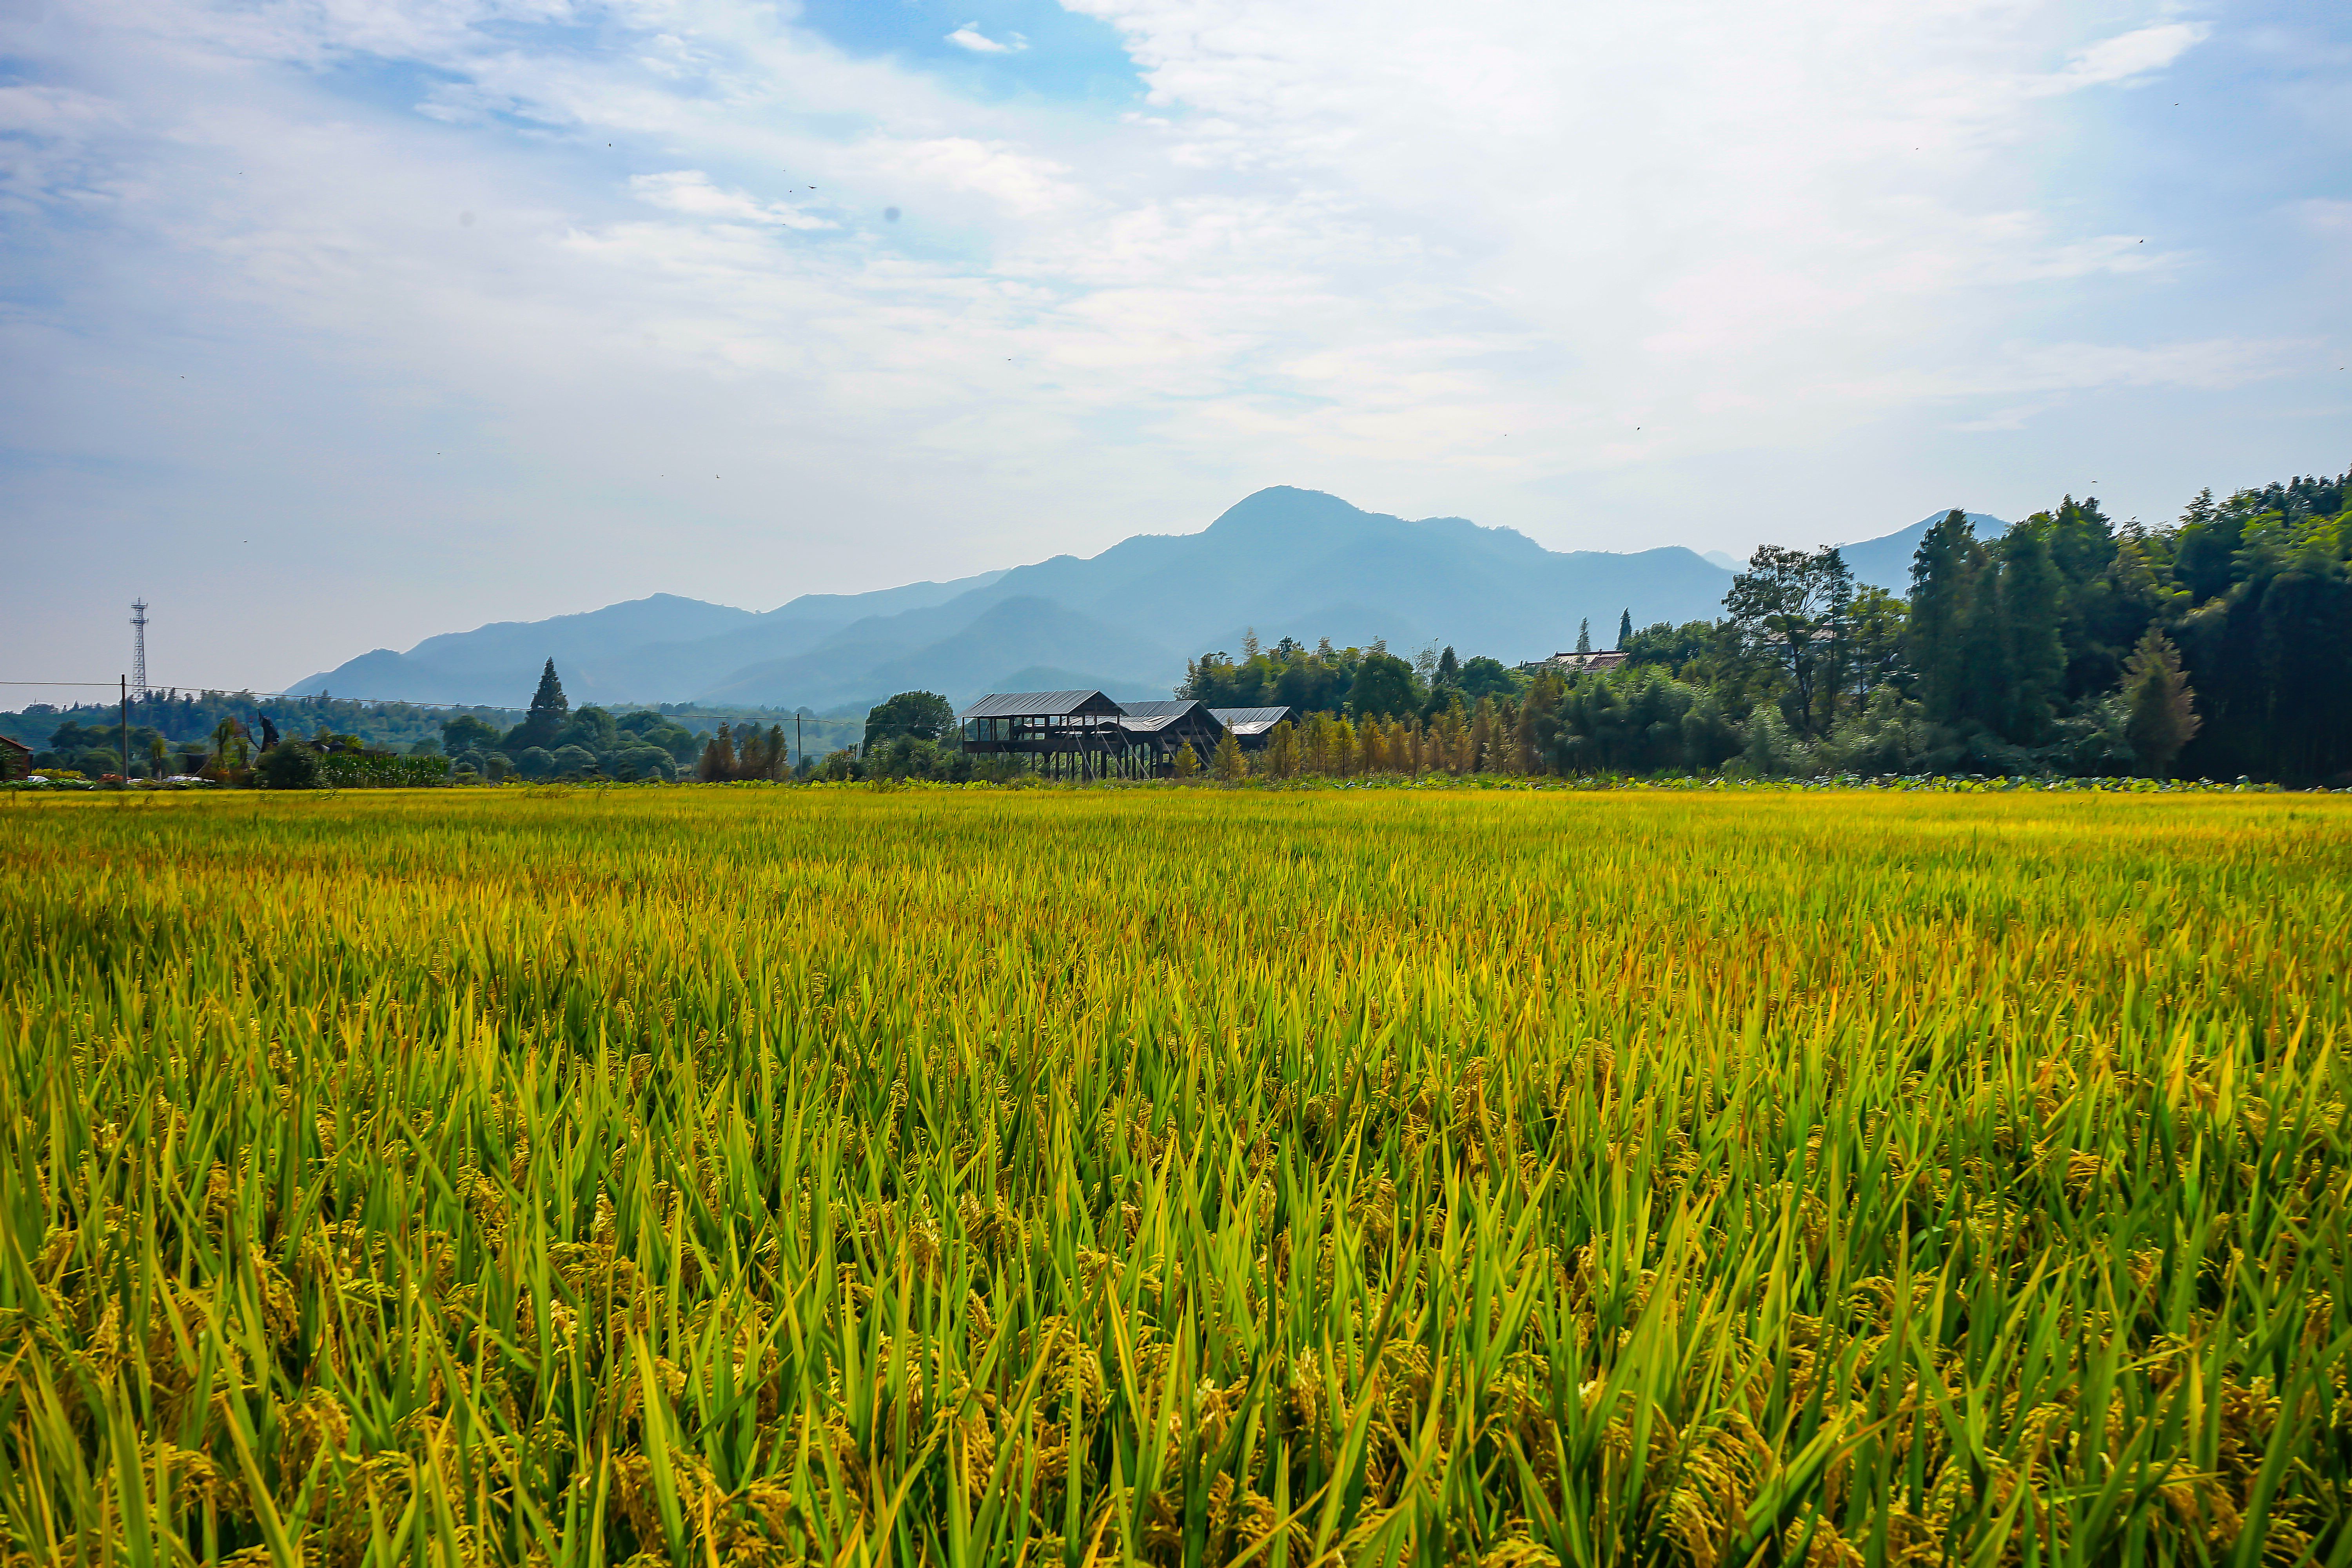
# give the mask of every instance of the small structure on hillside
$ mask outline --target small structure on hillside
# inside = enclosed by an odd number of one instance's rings
[[[31,748],[10,737],[0,735],[0,780],[18,780],[28,776],[34,753]]]
[[[1266,707],[1212,710],[1212,714],[1244,751],[1263,750],[1269,744],[1272,731],[1281,722],[1297,721],[1297,710],[1287,704]]]
[[[1571,674],[1611,669],[1625,664],[1628,656],[1622,651],[1612,649],[1584,652],[1563,652],[1519,666],[1520,670],[1530,675],[1549,673]]]

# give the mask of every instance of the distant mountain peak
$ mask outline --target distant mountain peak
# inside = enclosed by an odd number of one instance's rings
[[[1243,532],[1349,521],[1377,516],[1327,492],[1287,486],[1273,486],[1257,490],[1231,506],[1211,524],[1207,532]]]

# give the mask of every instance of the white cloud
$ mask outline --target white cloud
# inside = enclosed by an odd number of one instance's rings
[[[1026,37],[1017,32],[1008,34],[1006,42],[992,39],[981,32],[976,22],[966,24],[945,36],[945,41],[972,52],[987,54],[1004,54],[1023,51],[1028,47]]]
[[[2128,81],[2165,68],[2210,35],[2210,26],[2201,23],[2170,22],[2148,26],[2074,51],[2065,68],[2038,84],[2042,91],[2065,91],[2086,86]]]
[[[2294,211],[2302,223],[2315,233],[2333,236],[2352,236],[2352,201],[2328,198],[2310,198],[2296,204]]]
[[[851,151],[870,179],[884,179],[983,196],[1013,213],[1026,216],[1043,216],[1075,200],[1078,193],[1068,179],[1069,166],[1008,143],[967,137],[938,137],[916,140],[879,139]]]
[[[690,216],[794,229],[836,228],[837,225],[788,202],[761,202],[739,190],[723,189],[712,184],[701,170],[683,170],[632,176],[629,183],[633,193],[646,203]]]

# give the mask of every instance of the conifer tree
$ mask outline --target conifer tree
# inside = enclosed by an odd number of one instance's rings
[[[1202,764],[1191,743],[1187,742],[1181,744],[1171,760],[1172,775],[1180,780],[1191,780],[1200,773]]]
[[[2002,540],[2000,607],[2004,658],[2009,682],[2005,709],[1997,726],[2008,739],[2021,745],[2037,744],[2047,737],[2063,685],[2066,661],[2061,629],[2063,583],[2041,531],[2018,527]]]
[[[551,746],[569,716],[569,705],[551,658],[547,660],[524,720],[506,743],[509,751]]]
[[[1214,752],[1212,765],[1214,777],[1222,783],[1237,783],[1246,775],[1247,763],[1233,733],[1228,731],[1221,736]]]
[[[1469,746],[1469,771],[1498,772],[1497,738],[1501,724],[1499,711],[1492,695],[1480,696],[1471,719]]]
[[[1332,721],[1329,770],[1334,776],[1349,776],[1360,771],[1361,752],[1360,739],[1354,725],[1343,717]]]
[[[1623,650],[1632,640],[1633,629],[1630,615],[1630,606],[1622,610],[1616,647],[1620,650]]]
[[[705,782],[729,781],[736,776],[738,762],[730,727],[723,723],[706,744],[698,765],[698,777]]]
[[[2159,629],[2149,627],[2126,664],[2124,689],[2129,712],[2125,731],[2141,765],[2155,778],[2166,778],[2179,752],[2202,726],[2194,708],[2194,694],[2182,669],[2178,648]]]
[[[1592,652],[1590,630],[1590,621],[1588,616],[1580,621],[1579,633],[1574,651],[1579,654],[1587,654]]]
[[[1954,723],[1965,715],[1970,692],[1963,632],[1970,620],[1982,553],[1964,510],[1954,509],[1926,533],[1914,557],[1909,616],[1906,634],[1910,666],[1918,677],[1920,698],[1928,718],[1941,723]]]
[[[1266,771],[1272,777],[1284,778],[1294,776],[1300,771],[1301,747],[1297,731],[1290,721],[1285,720],[1277,723],[1270,733],[1266,755]]]
[[[772,776],[772,764],[777,760],[769,751],[769,738],[755,725],[747,725],[740,742],[733,776],[740,779],[761,779]]]

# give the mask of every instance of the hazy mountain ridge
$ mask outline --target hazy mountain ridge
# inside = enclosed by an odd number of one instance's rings
[[[1639,624],[1714,616],[1732,574],[1687,548],[1664,547],[1627,553],[1549,551],[1520,532],[1450,516],[1412,521],[1365,511],[1326,493],[1276,487],[1248,496],[1196,534],[1136,534],[1089,558],[1069,555],[944,583],[920,583],[860,595],[803,595],[764,615],[662,594],[540,623],[505,622],[426,638],[404,654],[379,648],[298,684],[295,690],[451,702],[513,701],[553,657],[574,702],[686,701],[857,709],[904,689],[939,689],[959,703],[986,689],[1095,685],[1126,697],[1162,692],[1181,679],[1187,656],[1237,649],[1245,632],[1408,649],[1434,638],[1516,662],[1570,647],[1583,619],[1605,647],[1626,609]],[[1940,511],[1902,532],[1847,548],[1859,577],[1899,589],[1907,584],[1910,552]],[[2006,526],[1979,513],[1979,528]]]
[[[1935,512],[1910,527],[1889,535],[1840,547],[1842,556],[1853,573],[1857,583],[1877,586],[1902,595],[1910,591],[1912,558],[1928,530],[1948,514],[1948,510]],[[1990,514],[1966,512],[1979,538],[1996,536],[2009,529],[2010,523]]]

